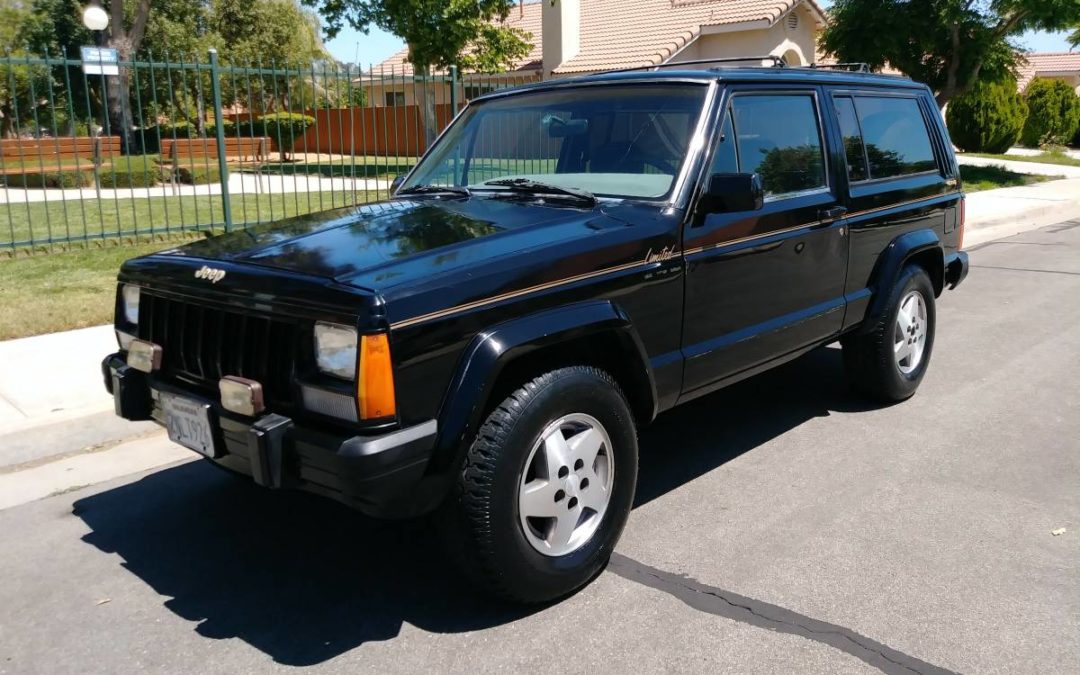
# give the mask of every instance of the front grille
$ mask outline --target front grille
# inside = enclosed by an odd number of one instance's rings
[[[161,345],[163,349],[162,374],[190,382],[209,390],[216,390],[219,380],[225,375],[234,375],[258,381],[263,386],[264,397],[268,404],[290,406],[293,402],[293,385],[299,368],[304,367],[303,354],[311,354],[310,332],[302,330],[299,324],[265,316],[248,314],[150,294],[144,289],[140,297],[139,320],[139,337]]]

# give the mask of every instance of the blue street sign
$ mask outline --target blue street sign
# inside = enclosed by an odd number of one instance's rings
[[[87,46],[82,46],[81,51],[83,72],[87,74],[102,75],[119,75],[118,63],[119,59],[118,52],[115,48],[110,48]]]

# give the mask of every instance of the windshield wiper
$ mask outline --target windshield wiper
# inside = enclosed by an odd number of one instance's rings
[[[411,186],[397,191],[398,196],[399,195],[447,194],[463,197],[470,197],[471,193],[469,189],[464,187],[444,185],[423,184]]]
[[[591,205],[595,205],[598,201],[592,193],[582,189],[559,186],[525,178],[506,178],[487,181],[482,185],[506,187],[515,192],[539,195],[551,195],[569,197],[588,202]]]

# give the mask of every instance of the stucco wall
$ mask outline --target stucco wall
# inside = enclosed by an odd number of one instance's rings
[[[812,16],[803,5],[792,11],[798,19],[798,26],[793,29],[788,27],[787,16],[770,28],[718,33],[705,33],[672,58],[671,63],[690,60],[755,55],[773,55],[799,59],[791,65],[808,65],[814,61],[816,30]]]

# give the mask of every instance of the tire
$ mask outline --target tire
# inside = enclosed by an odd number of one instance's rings
[[[914,394],[926,373],[933,348],[936,323],[935,295],[933,285],[926,271],[918,265],[909,265],[902,270],[891,291],[886,312],[868,331],[858,331],[841,338],[845,371],[852,386],[865,395],[878,401],[889,403],[906,400]],[[915,321],[906,321],[902,316],[902,309],[904,317],[914,311]],[[897,358],[902,353],[907,353],[907,358]]]
[[[449,526],[449,544],[464,572],[481,590],[516,603],[546,602],[566,596],[586,584],[606,565],[630,513],[637,481],[637,439],[631,411],[615,380],[608,373],[586,365],[553,370],[530,381],[506,397],[487,417],[469,448],[455,489],[443,508],[443,524]],[[593,458],[586,468],[584,458]]]

